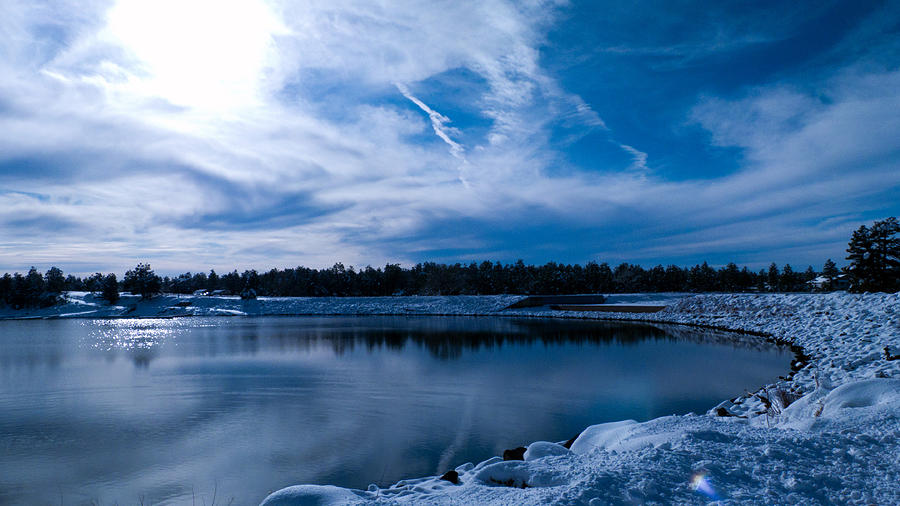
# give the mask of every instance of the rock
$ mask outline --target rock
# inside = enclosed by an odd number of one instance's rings
[[[447,481],[453,484],[459,484],[459,477],[458,472],[454,470],[450,470],[443,474],[440,478],[442,480]]]
[[[580,434],[577,434],[561,445],[567,449],[571,449],[572,444],[573,444]]]
[[[514,449],[508,449],[503,452],[503,461],[516,460],[524,460],[524,455],[527,449],[524,447],[518,447]]]
[[[723,417],[731,417],[735,416],[735,415],[729,412],[726,408],[722,407],[718,407],[717,409],[716,407],[716,416]]]

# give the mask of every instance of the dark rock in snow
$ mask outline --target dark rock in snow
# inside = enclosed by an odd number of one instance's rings
[[[456,470],[450,470],[443,474],[439,479],[444,480],[454,484],[459,484],[459,476]]]
[[[562,446],[568,449],[571,449],[571,446],[580,435],[581,434],[577,434],[564,443],[563,442]]]
[[[717,409],[716,407],[716,416],[723,417],[731,417],[735,416],[735,415],[729,412],[726,408],[722,407],[718,407]]]
[[[524,460],[525,447],[520,447],[513,449],[508,449],[503,452],[503,461],[516,460]]]

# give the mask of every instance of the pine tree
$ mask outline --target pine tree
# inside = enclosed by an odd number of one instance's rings
[[[65,281],[65,291],[84,291],[84,285],[81,279],[71,274],[66,276]]]
[[[870,289],[869,284],[872,277],[871,253],[872,247],[871,239],[868,227],[863,225],[853,232],[847,249],[848,255],[846,258],[850,263],[847,268],[847,272],[852,284],[851,291],[865,291]]]
[[[779,283],[781,291],[795,291],[797,283],[796,276],[790,264],[786,264],[783,269],[780,278],[780,283]]]
[[[866,291],[893,291],[900,288],[900,240],[897,236],[900,232],[900,222],[894,217],[874,222],[871,228],[862,225],[853,233],[847,249],[848,254],[847,259],[851,262],[846,271],[852,282],[851,290],[859,292]]]
[[[736,264],[730,261],[725,268],[720,269],[718,274],[720,282],[721,288],[723,291],[734,292],[739,290],[739,278],[740,272]]]
[[[20,309],[27,305],[26,286],[25,277],[20,273],[17,272],[13,274],[10,286],[9,298],[7,302],[15,309]]]
[[[817,273],[816,272],[810,264],[804,273],[803,277],[803,281],[808,282],[813,280],[817,277]]]
[[[148,299],[159,293],[162,287],[162,279],[154,273],[149,264],[139,263],[134,269],[126,272],[123,282],[123,287],[133,294],[139,294],[144,299]]]
[[[872,267],[874,276],[873,289],[879,291],[891,292],[900,289],[900,236],[900,223],[895,216],[884,220],[874,222],[870,230],[872,245]]]
[[[821,274],[826,280],[821,286],[820,289],[824,291],[830,291],[834,289],[834,280],[839,276],[840,272],[834,262],[829,257],[824,264]]]
[[[822,276],[826,278],[830,281],[833,281],[839,274],[838,270],[835,263],[829,258],[823,265]]]
[[[1,279],[0,277],[0,304],[9,304],[12,299],[14,286],[13,277],[9,273],[5,273]]]
[[[100,293],[102,290],[103,275],[98,272],[93,274],[84,280],[84,285],[86,290],[95,294]]]
[[[40,304],[45,287],[44,277],[32,266],[24,279],[23,291],[24,297],[24,302],[26,306],[37,306]]]
[[[211,292],[217,290],[219,282],[219,277],[215,271],[216,270],[211,270],[207,278],[207,283],[206,288]]]
[[[118,301],[120,297],[118,289],[118,282],[115,273],[111,273],[103,277],[100,283],[101,289],[101,298],[110,304],[114,304]]]
[[[66,280],[64,276],[63,271],[56,267],[52,267],[45,273],[45,290],[53,294],[60,294],[64,292],[66,287]]]
[[[767,276],[767,280],[769,287],[769,291],[777,291],[779,283],[779,271],[777,266],[774,262],[769,265]]]

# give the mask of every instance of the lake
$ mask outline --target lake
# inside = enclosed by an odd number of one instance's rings
[[[590,424],[625,419],[645,420],[669,414],[703,413],[720,401],[757,388],[788,372],[792,356],[788,349],[735,344],[728,334],[682,327],[576,320],[452,317],[286,317],[0,321],[0,504],[191,504],[256,504],[272,491],[292,484],[312,483],[364,488],[370,483],[387,485],[401,479],[437,474],[467,462],[477,462],[536,440],[565,441]]]

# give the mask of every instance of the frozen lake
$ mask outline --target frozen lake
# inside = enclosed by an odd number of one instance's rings
[[[477,462],[536,440],[565,441],[590,424],[632,418],[640,421],[674,413],[704,412],[720,401],[770,382],[788,371],[792,354],[783,348],[728,345],[719,333],[664,326],[573,320],[448,317],[295,317],[0,321],[0,504],[152,504],[211,503],[256,504],[275,489],[298,483],[332,484],[356,488],[440,473],[465,462]]]

